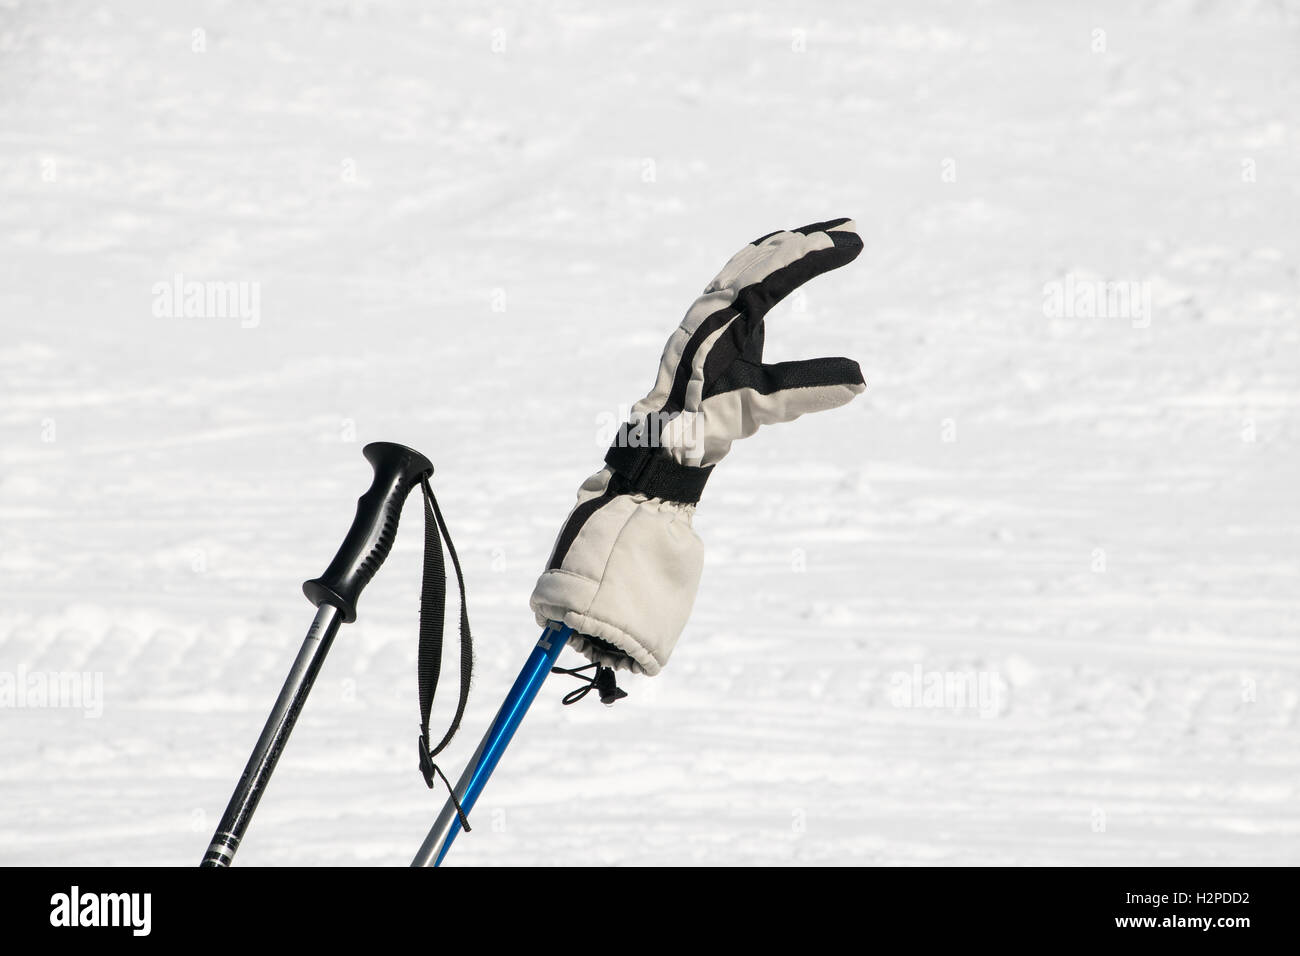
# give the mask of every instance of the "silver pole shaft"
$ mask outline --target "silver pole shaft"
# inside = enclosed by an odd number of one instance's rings
[[[222,867],[230,864],[327,653],[342,622],[340,611],[331,605],[321,604],[248,762],[201,864],[210,867]]]
[[[456,802],[449,798],[412,862],[411,867],[428,867],[433,866],[443,846],[451,834],[452,829],[458,822]],[[484,737],[465,768],[454,789],[456,801],[463,801],[485,748],[492,736],[491,728]]]

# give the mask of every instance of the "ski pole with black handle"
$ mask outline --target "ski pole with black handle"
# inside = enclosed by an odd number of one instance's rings
[[[852,219],[838,218],[762,235],[737,252],[694,301],[664,347],[652,390],[632,407],[605,455],[604,466],[583,483],[529,601],[537,623],[546,629],[453,793],[460,803],[449,801],[413,861],[414,866],[440,866],[461,827],[460,810],[472,806],[564,645],[572,646],[592,662],[583,668],[558,670],[574,675],[595,667],[589,686],[565,697],[568,704],[594,688],[606,705],[624,696],[613,679],[616,668],[653,677],[665,667],[691,613],[703,566],[703,543],[692,525],[696,509],[712,470],[734,445],[760,428],[843,406],[866,389],[859,363],[844,357],[812,358],[772,363],[764,360],[766,319],[773,306],[808,281],[853,261],[864,247]]]
[[[356,605],[362,590],[380,568],[393,545],[402,508],[410,491],[434,471],[428,458],[401,444],[379,442],[366,445],[362,452],[375,470],[371,487],[358,499],[356,516],[341,547],[323,575],[303,583],[304,594],[319,609],[203,859],[201,867],[222,867],[230,865],[340,625],[357,619]]]

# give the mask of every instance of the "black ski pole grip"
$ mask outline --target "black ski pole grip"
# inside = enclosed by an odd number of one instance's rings
[[[338,608],[347,624],[356,620],[356,603],[362,591],[386,559],[394,541],[402,508],[411,489],[435,470],[425,456],[403,445],[376,441],[365,446],[362,452],[375,470],[371,487],[358,499],[356,516],[342,545],[323,575],[303,583],[304,594],[316,606],[328,604]]]

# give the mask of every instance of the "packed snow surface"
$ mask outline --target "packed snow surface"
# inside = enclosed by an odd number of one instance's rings
[[[866,243],[858,261],[809,285],[768,318],[771,360],[843,354],[861,361],[869,390],[846,408],[759,432],[716,469],[695,519],[708,557],[692,620],[661,676],[623,679],[627,701],[560,707],[571,680],[551,678],[448,859],[453,864],[1295,864],[1300,862],[1300,507],[1298,503],[1300,13],[1281,2],[746,4],[665,3],[0,3],[0,864],[197,864],[311,619],[299,583],[325,569],[370,478],[363,443],[396,440],[424,451],[465,569],[479,654],[471,710],[444,766],[458,772],[538,635],[526,600],[580,482],[597,467],[614,424],[651,385],[663,342],[692,300],[737,247],[774,229],[852,215]],[[422,535],[412,502],[392,556],[341,633],[240,852],[238,864],[407,864],[442,805],[416,771],[416,616]],[[187,283],[214,295],[188,309]],[[434,724],[455,702],[446,686]]]

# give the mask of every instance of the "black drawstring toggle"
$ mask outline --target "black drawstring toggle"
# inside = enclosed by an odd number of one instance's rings
[[[571,691],[562,698],[563,705],[572,705],[583,699],[593,688],[597,691],[600,701],[608,706],[629,695],[616,685],[615,669],[594,663],[576,668],[552,667],[551,673],[572,676],[586,682],[581,686]],[[593,669],[595,674],[588,675],[583,673]]]

